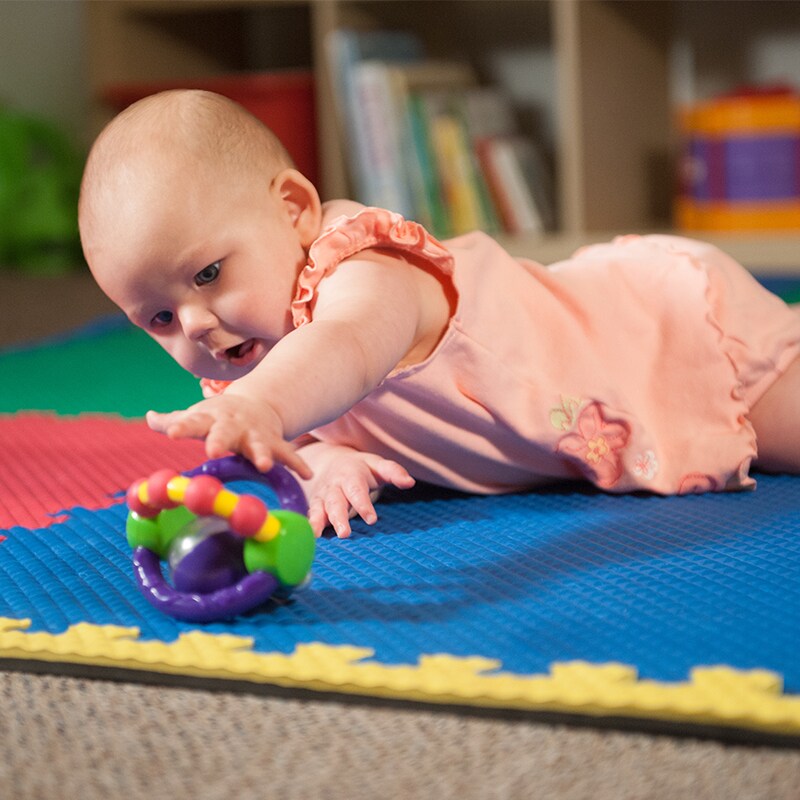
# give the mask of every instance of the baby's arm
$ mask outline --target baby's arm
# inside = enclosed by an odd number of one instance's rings
[[[205,438],[207,455],[215,458],[228,451],[239,452],[251,459],[259,469],[268,470],[276,460],[283,462],[307,479],[312,473],[287,441],[337,418],[375,388],[400,363],[411,363],[424,357],[433,349],[447,320],[449,309],[439,279],[399,258],[371,250],[343,264],[320,284],[311,322],[291,332],[281,339],[251,372],[233,382],[222,395],[199,402],[184,411],[147,415],[150,426],[175,438],[190,437]]]
[[[408,472],[398,463],[373,454],[360,452],[351,448],[317,441],[302,446],[301,455],[310,465],[314,474],[312,479],[302,482],[309,504],[309,519],[315,534],[319,536],[329,524],[340,538],[347,538],[351,534],[350,519],[357,515],[370,525],[378,519],[373,503],[379,490],[388,484],[401,489],[411,488],[415,482]]]

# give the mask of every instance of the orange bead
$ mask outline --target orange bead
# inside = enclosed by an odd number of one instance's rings
[[[160,509],[175,508],[178,504],[169,498],[167,491],[167,483],[178,474],[174,469],[165,468],[152,474],[147,481],[147,485],[148,505]]]
[[[185,491],[184,498],[184,504],[191,512],[199,516],[213,516],[213,508],[215,499],[223,487],[222,483],[217,479],[209,475],[201,475],[191,479]]]
[[[268,512],[267,508],[261,500],[252,495],[241,495],[230,518],[230,526],[234,533],[246,537],[251,537],[259,530],[267,516]]]
[[[140,517],[153,518],[158,515],[159,509],[154,508],[144,503],[141,499],[139,493],[140,488],[144,482],[144,479],[139,479],[129,486],[126,495],[126,499],[129,509]]]

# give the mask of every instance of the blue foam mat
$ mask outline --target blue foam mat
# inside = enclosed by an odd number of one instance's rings
[[[607,495],[578,487],[501,497],[470,497],[427,489],[395,495],[382,504],[380,523],[372,529],[357,522],[351,540],[321,539],[311,586],[284,604],[274,603],[238,620],[203,625],[205,631],[253,637],[256,651],[291,653],[298,643],[317,642],[372,647],[375,659],[385,664],[415,663],[422,654],[438,653],[499,659],[505,671],[545,674],[552,663],[579,659],[594,663],[619,662],[636,667],[641,678],[668,682],[685,680],[694,666],[722,664],[745,670],[763,668],[782,674],[787,692],[800,692],[800,666],[797,646],[800,617],[800,478],[761,476],[757,492],[669,498]],[[141,639],[171,641],[194,626],[173,620],[151,607],[136,589],[124,533],[125,507],[120,504],[96,512],[76,508],[68,521],[39,530],[11,529],[0,551],[0,616],[31,619],[30,631],[58,633],[78,622],[139,627]]]

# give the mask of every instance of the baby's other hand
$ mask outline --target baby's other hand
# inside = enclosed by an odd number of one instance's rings
[[[200,401],[186,409],[167,413],[148,412],[146,419],[151,428],[172,438],[194,438],[205,439],[205,449],[209,458],[218,458],[230,452],[238,453],[249,459],[259,470],[266,471],[279,462],[294,470],[301,478],[309,478],[313,475],[307,464],[295,451],[294,446],[284,439],[282,420],[266,402],[256,402],[245,397],[226,393]]]
[[[388,484],[401,489],[411,488],[415,482],[412,476],[400,464],[373,454],[360,452],[347,447],[331,446],[318,442],[303,448],[303,455],[313,456],[314,478],[304,484],[309,504],[309,520],[316,536],[320,535],[329,524],[339,538],[347,538],[351,532],[350,519],[359,515],[368,525],[377,522],[377,514],[373,504],[379,490]]]

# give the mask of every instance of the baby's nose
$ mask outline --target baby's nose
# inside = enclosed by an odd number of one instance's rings
[[[209,310],[203,307],[192,305],[187,305],[179,310],[179,317],[182,329],[187,337],[192,340],[200,340],[216,327],[217,321],[213,313]]]

